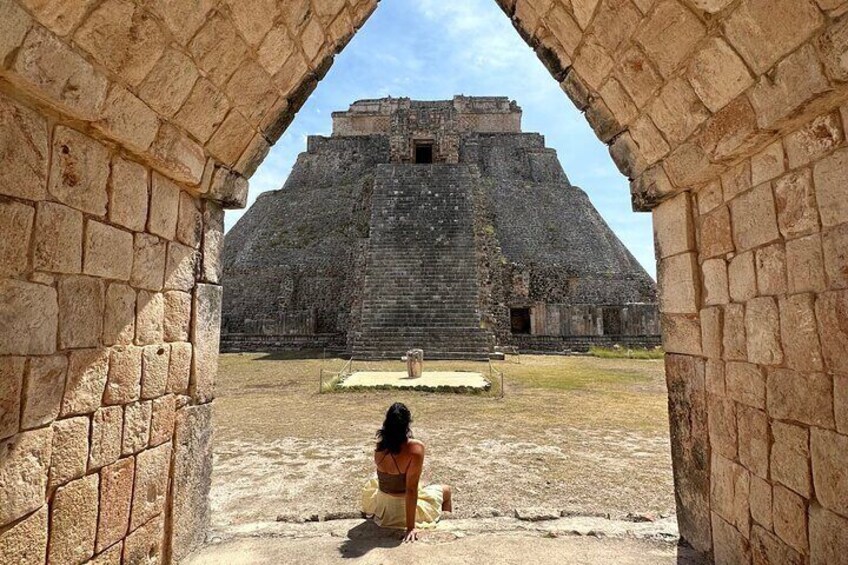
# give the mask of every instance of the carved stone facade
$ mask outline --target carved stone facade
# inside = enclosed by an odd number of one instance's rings
[[[209,429],[219,322],[217,260],[221,242],[220,208],[244,205],[248,179],[353,34],[377,6],[376,0],[242,0],[50,2],[0,0],[0,344],[0,562],[83,560],[139,559],[163,549],[165,559],[178,560],[203,540],[208,511]],[[848,553],[848,511],[846,507],[848,299],[845,280],[848,75],[846,0],[496,0],[586,118],[630,182],[634,206],[653,213],[660,268],[659,294],[669,390],[672,448],[681,535],[719,563],[841,562]],[[147,347],[147,383],[134,401],[138,370],[133,347]],[[148,504],[126,485],[131,465],[135,484],[153,494]],[[164,498],[157,481],[135,483],[157,474],[170,474]],[[191,203],[199,204],[202,226],[199,244]],[[161,373],[168,349],[168,381],[162,394]],[[116,456],[117,467],[98,467]]]
[[[450,101],[370,100],[355,102],[347,112],[335,112],[332,138],[311,137],[283,189],[262,195],[226,238],[224,265],[223,341],[225,349],[244,350],[255,344],[267,348],[267,341],[254,341],[249,335],[278,336],[278,344],[302,347],[307,336],[342,344],[359,356],[399,356],[409,347],[424,347],[428,358],[483,356],[495,345],[520,345],[522,349],[585,349],[592,344],[659,345],[659,322],[655,284],[607,226],[581,189],[570,185],[554,151],[545,147],[542,135],[521,132],[521,109],[506,98],[457,97]],[[464,263],[471,286],[461,301],[458,287],[441,288],[437,281],[457,278]],[[293,326],[288,319],[312,312],[320,322],[318,327]],[[410,278],[411,289],[399,287],[398,277]],[[434,317],[431,324],[417,321],[424,312]],[[412,265],[410,254],[419,254],[424,265]],[[405,242],[392,252],[387,239]],[[355,265],[364,265],[364,277],[356,277]],[[391,304],[391,312],[375,313],[385,307],[381,303]],[[465,237],[452,230],[466,225]],[[481,328],[488,337],[479,342]],[[515,323],[523,315],[527,324]]]

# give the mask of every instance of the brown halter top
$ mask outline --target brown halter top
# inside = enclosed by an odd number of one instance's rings
[[[386,452],[377,464],[379,465],[385,459],[386,454],[391,455],[399,474],[386,473],[378,469],[377,472],[379,490],[388,494],[404,494],[406,491],[406,471],[409,467],[409,464],[406,470],[401,472],[395,456],[389,452]]]

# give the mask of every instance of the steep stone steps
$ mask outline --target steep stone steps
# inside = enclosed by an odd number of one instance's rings
[[[352,351],[355,358],[396,358],[411,348],[423,348],[428,359],[486,359],[489,351],[489,335],[480,328],[473,220],[472,188],[479,178],[476,167],[464,165],[392,165],[379,165],[375,178],[360,327],[352,342]]]

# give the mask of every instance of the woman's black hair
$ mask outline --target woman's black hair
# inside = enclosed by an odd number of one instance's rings
[[[409,409],[402,403],[396,402],[390,406],[386,414],[382,428],[377,431],[376,436],[378,440],[376,451],[387,451],[393,454],[399,453],[403,445],[408,439],[412,437],[410,426],[412,419]]]

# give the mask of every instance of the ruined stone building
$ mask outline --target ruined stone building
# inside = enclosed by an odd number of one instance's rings
[[[0,563],[179,562],[204,541],[209,523],[210,440],[222,296],[220,261],[224,208],[244,207],[248,180],[351,38],[378,6],[377,0],[102,0],[95,2],[0,1]],[[844,563],[848,550],[848,298],[848,0],[495,0],[597,134],[630,186],[634,209],[652,213],[658,261],[658,296],[669,398],[670,436],[680,537],[717,563]],[[463,154],[462,143],[450,134],[434,141],[434,157]],[[476,179],[468,167],[463,183],[484,185],[487,148],[479,143]]]
[[[523,349],[584,349],[593,344],[659,344],[659,325],[654,282],[610,230],[581,189],[570,184],[555,154],[539,134],[521,132],[521,108],[506,98],[457,96],[453,100],[428,102],[389,98],[354,102],[348,111],[334,113],[332,137],[311,136],[283,189],[263,194],[226,237],[224,256],[223,346],[239,349],[336,344],[364,357],[398,356],[411,347],[423,347],[428,358],[483,356],[495,345],[517,345]]]

